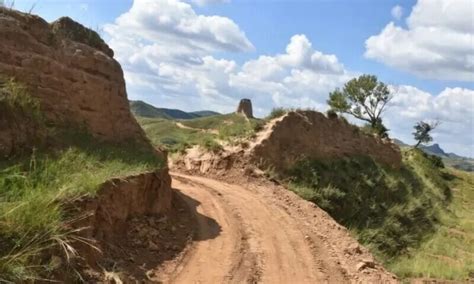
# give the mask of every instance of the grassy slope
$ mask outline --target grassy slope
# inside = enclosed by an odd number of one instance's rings
[[[204,111],[186,112],[176,109],[158,108],[146,103],[142,101],[131,101],[129,102],[132,113],[136,116],[152,118],[177,119],[191,119],[215,115],[220,114],[216,112],[203,110]]]
[[[127,176],[163,167],[163,162],[152,153],[150,148],[128,142],[128,146],[103,143],[97,141],[84,132],[67,130],[46,129],[50,142],[57,146],[53,149],[39,149],[30,154],[0,160],[0,282],[16,283],[34,279],[40,274],[44,277],[52,266],[41,257],[45,251],[62,249],[66,251],[68,242],[74,237],[66,225],[71,217],[67,217],[61,205],[82,195],[93,195],[102,183],[113,177]],[[0,106],[13,116],[21,112],[36,120],[42,117],[38,107],[38,103],[27,94],[26,89],[9,80],[8,84],[0,84]]]
[[[231,142],[235,142],[240,139],[253,135],[257,129],[261,126],[262,121],[255,119],[248,120],[243,116],[236,114],[226,114],[206,117],[189,120],[184,120],[176,121],[163,119],[138,118],[139,123],[155,145],[163,145],[172,152],[180,151],[192,145],[201,145],[210,148],[216,147],[216,139],[225,140]],[[181,128],[176,125],[177,121],[192,129],[187,129]],[[213,130],[218,132],[211,133]]]
[[[287,174],[290,188],[304,198],[314,202],[327,211],[337,220],[351,229],[362,243],[366,245],[397,274],[403,277],[420,276],[464,280],[473,269],[473,227],[472,219],[473,197],[472,176],[456,171],[455,175],[461,175],[461,179],[453,177],[452,170],[438,168],[439,160],[430,157],[420,151],[408,150],[403,153],[404,167],[399,171],[384,167],[365,157],[325,161],[303,161]],[[449,186],[456,190],[451,191]]]
[[[137,146],[124,147],[110,144],[100,143],[84,134],[68,134],[69,146],[53,152],[49,151],[38,151],[28,157],[23,157],[0,163],[0,279],[8,279],[12,281],[34,277],[38,271],[47,271],[48,264],[38,262],[38,254],[47,249],[57,247],[63,242],[68,242],[70,233],[64,225],[69,221],[60,205],[83,195],[93,195],[102,183],[113,177],[119,177],[132,175],[162,167],[164,163],[148,151],[142,150]],[[32,265],[41,265],[36,268]]]
[[[399,275],[406,277],[425,277],[440,278],[462,280],[466,279],[470,274],[474,273],[474,174],[452,169],[447,171],[455,177],[448,182],[453,191],[453,198],[446,211],[442,211],[440,215],[440,224],[436,227],[436,232],[417,249],[412,251],[408,256],[401,257],[389,264],[389,268]]]

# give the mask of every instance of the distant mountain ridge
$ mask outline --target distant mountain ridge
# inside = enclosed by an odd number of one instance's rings
[[[441,148],[439,144],[436,143],[428,146],[420,145],[419,148],[428,154],[437,156],[442,158],[444,163],[449,166],[451,166],[457,169],[468,171],[474,171],[474,159],[466,157],[461,156],[454,153],[447,153]],[[398,139],[393,139],[394,143],[402,147],[409,147],[409,145]]]
[[[191,112],[186,112],[181,110],[175,109],[162,108],[158,108],[142,101],[129,101],[131,110],[134,115],[143,117],[152,118],[175,119],[192,119],[216,115],[219,115],[220,113],[212,111],[206,110]]]

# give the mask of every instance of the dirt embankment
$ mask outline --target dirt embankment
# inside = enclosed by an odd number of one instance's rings
[[[112,51],[96,32],[86,28],[68,18],[62,18],[50,24],[37,16],[23,13],[0,7],[0,75],[12,78],[28,87],[29,94],[39,100],[42,112],[50,124],[57,125],[67,122],[86,127],[95,136],[112,141],[122,141],[127,139],[140,140],[146,140],[144,133],[135,120],[130,112],[125,88],[125,83],[121,66],[113,57]]]
[[[321,113],[313,111],[297,111],[291,112],[267,122],[263,129],[257,133],[253,139],[240,146],[223,146],[224,151],[211,152],[195,147],[187,150],[186,154],[174,159],[172,166],[177,169],[200,174],[223,174],[233,168],[239,168],[241,172],[261,174],[261,170],[270,169],[278,173],[285,171],[298,161],[305,158],[324,159],[348,157],[362,155],[369,156],[379,163],[398,169],[401,165],[401,153],[399,147],[387,139],[381,139],[372,135],[365,134],[358,128],[341,119],[335,118],[327,118]]]
[[[27,90],[21,97],[13,98],[17,94],[13,92],[0,92],[0,157],[19,154],[22,147],[27,148],[39,146],[38,141],[33,138],[38,130],[30,109],[23,109],[24,101],[19,102],[20,108],[12,107],[20,99],[33,98],[39,105],[39,112],[46,128],[59,128],[72,127],[83,128],[97,138],[118,144],[134,140],[138,145],[150,148],[150,155],[156,154],[166,158],[166,153],[154,152],[144,133],[130,112],[121,65],[113,58],[113,52],[97,33],[67,18],[62,18],[50,24],[39,17],[0,7],[0,69],[1,83],[12,78],[21,85],[25,85]],[[184,247],[188,239],[185,235],[176,237],[179,246],[167,253],[155,253],[163,249],[161,240],[171,240],[174,236],[174,219],[181,214],[187,214],[184,210],[178,211],[173,207],[171,181],[167,168],[134,176],[115,178],[104,183],[98,191],[96,197],[79,200],[64,205],[66,218],[75,221],[63,224],[66,229],[79,232],[70,234],[74,249],[63,243],[64,251],[70,252],[68,265],[62,251],[53,251],[44,258],[50,257],[52,262],[60,263],[57,279],[71,284],[70,277],[78,275],[68,269],[77,265],[84,276],[92,281],[105,280],[106,273],[122,267],[131,277],[143,269],[171,257]],[[58,140],[63,147],[61,137],[50,137]],[[170,221],[162,221],[165,215]],[[47,144],[50,149],[56,146]]]
[[[401,167],[401,154],[398,147],[389,141],[362,133],[358,127],[349,124],[343,120],[336,118],[328,118],[321,113],[313,111],[300,111],[289,113],[272,125],[271,130],[261,138],[260,142],[253,147],[250,160],[264,167],[271,167],[278,171],[284,170],[290,167],[297,161],[303,158],[337,158],[361,155],[369,156],[378,162],[396,168]]]
[[[164,216],[177,216],[181,213],[172,208],[172,199],[171,180],[167,169],[128,177],[112,179],[102,185],[95,198],[78,199],[66,206],[68,214],[75,216],[75,221],[68,225],[78,231],[78,239],[72,244],[78,252],[82,261],[78,261],[74,264],[86,279],[98,281],[106,279],[104,272],[117,271],[125,271],[128,278],[121,278],[131,280],[137,273],[137,269],[146,262],[148,267],[153,267],[161,261],[160,257],[170,257],[166,255],[156,253],[164,247],[161,239],[172,240],[172,231],[166,237],[163,233],[170,230],[171,223],[163,222]],[[182,250],[187,241],[186,235],[180,243]],[[190,231],[193,226],[188,226]]]

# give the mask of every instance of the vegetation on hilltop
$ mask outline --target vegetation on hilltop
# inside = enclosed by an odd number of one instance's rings
[[[327,102],[331,109],[337,112],[348,114],[358,119],[366,122],[373,132],[383,137],[387,137],[387,130],[382,121],[382,115],[393,96],[390,91],[387,85],[377,79],[377,77],[373,75],[362,75],[357,78],[352,79],[346,83],[342,89],[337,88],[329,94],[329,98]]]
[[[256,119],[248,119],[241,115],[232,113],[233,114],[218,115],[188,120],[182,120],[176,121],[164,119],[138,118],[139,123],[145,131],[147,135],[155,145],[164,145],[170,152],[179,152],[194,145],[200,145],[207,149],[216,151],[219,147],[218,139],[232,143],[237,143],[241,140],[246,139],[255,134],[263,125],[263,121]]]
[[[207,111],[185,112],[177,109],[159,108],[153,106],[142,101],[129,101],[130,107],[133,114],[138,117],[154,118],[173,119],[191,119],[216,115],[219,115],[219,113],[211,111]]]

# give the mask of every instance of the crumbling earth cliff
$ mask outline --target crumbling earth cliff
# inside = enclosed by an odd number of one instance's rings
[[[22,13],[5,8],[0,8],[0,74],[5,77],[12,78],[26,85],[31,96],[39,99],[42,111],[50,124],[72,123],[76,125],[84,126],[95,136],[112,141],[123,141],[128,139],[139,140],[146,139],[141,129],[130,112],[126,94],[124,76],[120,65],[113,57],[113,52],[95,31],[90,30],[68,18],[62,18],[50,24],[38,16]]]

